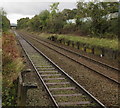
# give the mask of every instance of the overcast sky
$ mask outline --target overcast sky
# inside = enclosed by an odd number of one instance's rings
[[[6,12],[7,12],[7,16],[11,23],[17,23],[17,20],[21,18],[26,17],[32,18],[34,15],[38,14],[43,10],[47,9],[48,10],[50,9],[50,5],[54,2],[58,2],[61,1],[59,5],[59,9],[60,11],[66,8],[71,9],[76,8],[76,4],[77,0],[34,0],[34,3],[33,0],[3,0],[5,1],[1,0],[0,1],[0,5],[1,3],[0,7],[3,7]]]
[[[7,16],[11,23],[17,23],[17,20],[21,18],[26,17],[32,18],[34,15],[38,14],[43,10],[47,9],[48,10],[50,9],[50,5],[55,2],[60,2],[59,7],[59,9],[60,11],[66,8],[68,9],[72,9],[77,7],[76,6],[77,1],[84,2],[93,1],[95,0],[0,0],[0,9],[2,6],[7,13]],[[108,1],[117,1],[115,0],[105,0]]]

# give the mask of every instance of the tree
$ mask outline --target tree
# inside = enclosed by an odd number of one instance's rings
[[[69,10],[71,9],[64,9],[61,13],[63,16],[64,20],[74,19],[75,15],[76,17],[77,9]]]
[[[40,20],[41,24],[41,27],[42,31],[47,30],[47,23],[49,19],[50,15],[50,12],[47,10],[42,11],[39,15]]]
[[[117,11],[118,7],[118,3],[113,3],[107,2],[103,3],[105,2],[91,3],[93,2],[89,3],[89,10],[91,11],[89,11],[91,19],[92,19],[92,23],[91,25],[93,33],[97,36],[101,36],[100,37],[106,32],[107,32],[109,26],[110,26],[108,22],[108,17],[110,16],[107,16],[107,15]]]
[[[6,17],[6,13],[2,7],[0,10],[0,19],[1,17],[0,22],[0,30],[2,27],[3,32],[5,32],[9,30],[10,26],[10,22],[8,18]]]
[[[77,8],[76,23],[79,28],[82,27],[83,23],[82,25],[83,22],[79,20],[82,18],[89,18],[87,17],[91,18],[90,25],[88,29],[89,30],[90,28],[91,33],[95,35],[95,36],[102,37],[102,35],[106,32],[107,32],[108,29],[110,25],[109,26],[108,18],[109,16],[108,15],[112,13],[117,12],[118,8],[118,4],[117,2],[113,3],[109,2],[99,2],[95,1],[97,2],[90,2],[86,3],[80,2],[77,3]],[[86,23],[88,23],[87,21]]]
[[[35,15],[32,19],[26,18],[25,18],[18,20],[18,27],[21,28],[29,28],[34,31],[40,31],[45,32],[43,31],[54,33],[60,33],[62,30],[64,33],[65,28],[67,28],[66,30],[70,29],[69,30],[74,28],[73,32],[77,31],[78,32],[86,34],[91,34],[94,36],[102,37],[106,32],[113,33],[115,33],[117,29],[117,20],[115,19],[111,19],[109,18],[109,14],[113,13],[118,11],[118,3],[104,2],[78,2],[77,5],[77,9],[71,9],[73,10],[68,9],[64,9],[61,13],[58,8],[59,4],[60,3],[54,3],[50,5],[50,11],[46,10],[42,11],[39,15]],[[76,19],[76,24],[67,24],[66,20],[70,20],[68,19]],[[109,19],[111,20],[108,20]]]
[[[50,9],[51,11],[49,16],[50,16],[48,20],[47,21],[47,25],[48,31],[52,33],[58,32],[62,29],[60,28],[63,28],[64,22],[62,14],[59,12],[58,13],[59,9],[58,8],[59,2],[55,3],[54,2],[51,6],[50,4]]]
[[[55,14],[56,16],[56,12],[57,13],[59,9],[58,8],[59,2],[55,2],[57,3],[52,3],[54,4],[50,5],[51,15],[52,18]]]
[[[30,19],[27,17],[26,18],[22,18],[19,20],[17,20],[17,28],[24,29],[22,28],[27,28],[28,27],[28,23]]]
[[[48,32],[55,33],[56,32],[60,32],[66,22],[63,18],[62,14],[60,12],[56,14],[53,19],[50,18],[47,22],[47,24]]]
[[[0,16],[6,16],[7,14],[2,7],[1,9],[0,7]]]
[[[35,15],[30,21],[30,26],[33,31],[38,31],[42,30],[42,23],[41,23],[39,15]]]
[[[77,11],[75,19],[76,17],[76,23],[77,27],[80,27],[82,23],[80,20],[82,18],[89,17],[88,3],[81,2],[77,2]]]

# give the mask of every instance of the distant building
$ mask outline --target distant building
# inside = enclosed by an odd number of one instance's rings
[[[81,18],[80,21],[84,22],[93,20],[90,18],[92,17],[84,17],[86,18]]]
[[[114,13],[108,14],[102,17],[103,18],[105,18],[106,16],[107,20],[109,20],[113,18],[118,18],[118,12],[116,12]],[[83,18],[80,18],[80,21],[84,22],[93,20],[90,18],[92,17],[87,17]],[[65,22],[69,23],[76,24],[76,19],[70,19]]]
[[[118,18],[118,12],[113,13],[109,14],[105,16],[102,17],[107,17],[107,20],[109,20],[113,18]]]
[[[65,22],[70,23],[71,23],[74,24],[72,23],[76,24],[76,19],[70,19]]]

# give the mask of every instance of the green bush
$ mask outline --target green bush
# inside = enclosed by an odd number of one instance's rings
[[[103,38],[113,39],[117,39],[118,37],[116,34],[112,33],[110,33],[106,32],[105,34],[104,32]]]
[[[3,32],[5,32],[9,30],[10,28],[10,22],[7,18],[6,16],[2,16],[2,28]]]
[[[11,33],[7,34],[4,33],[3,35],[2,42],[3,40],[2,44],[3,50],[2,62],[3,60],[2,66],[3,64],[2,72],[3,76],[1,77],[3,78],[2,83],[3,81],[2,86],[2,105],[5,106],[14,106],[16,105],[17,97],[17,84],[16,80],[17,80],[19,74],[23,68],[24,66],[22,58],[21,58],[18,50],[16,46],[17,46],[17,44],[15,40],[15,36],[12,34]]]

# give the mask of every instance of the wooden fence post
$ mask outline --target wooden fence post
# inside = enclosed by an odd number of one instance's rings
[[[63,40],[63,44],[65,45],[65,40]]]
[[[83,44],[84,51],[86,52],[86,44]]]
[[[24,77],[26,73],[31,72],[31,69],[27,69],[26,71],[21,72],[19,76],[18,89],[18,94],[17,105],[20,106],[25,106],[26,104],[27,90],[30,88],[37,88],[37,84],[26,84],[24,81]]]
[[[74,47],[74,42],[72,40],[72,47]]]
[[[91,48],[92,52],[93,55],[94,53],[94,48]]]
[[[78,42],[75,44],[77,45],[77,49],[79,49],[80,45],[80,43]]]
[[[70,45],[70,41],[68,39],[67,43],[68,47]]]
[[[105,54],[105,52],[104,48],[101,48],[102,56],[106,55]]]
[[[116,51],[113,51],[113,59],[117,59],[119,54],[118,53],[120,52]]]
[[[62,38],[61,43],[64,44],[64,39],[63,40]]]
[[[60,38],[59,42],[61,43],[62,41]]]

